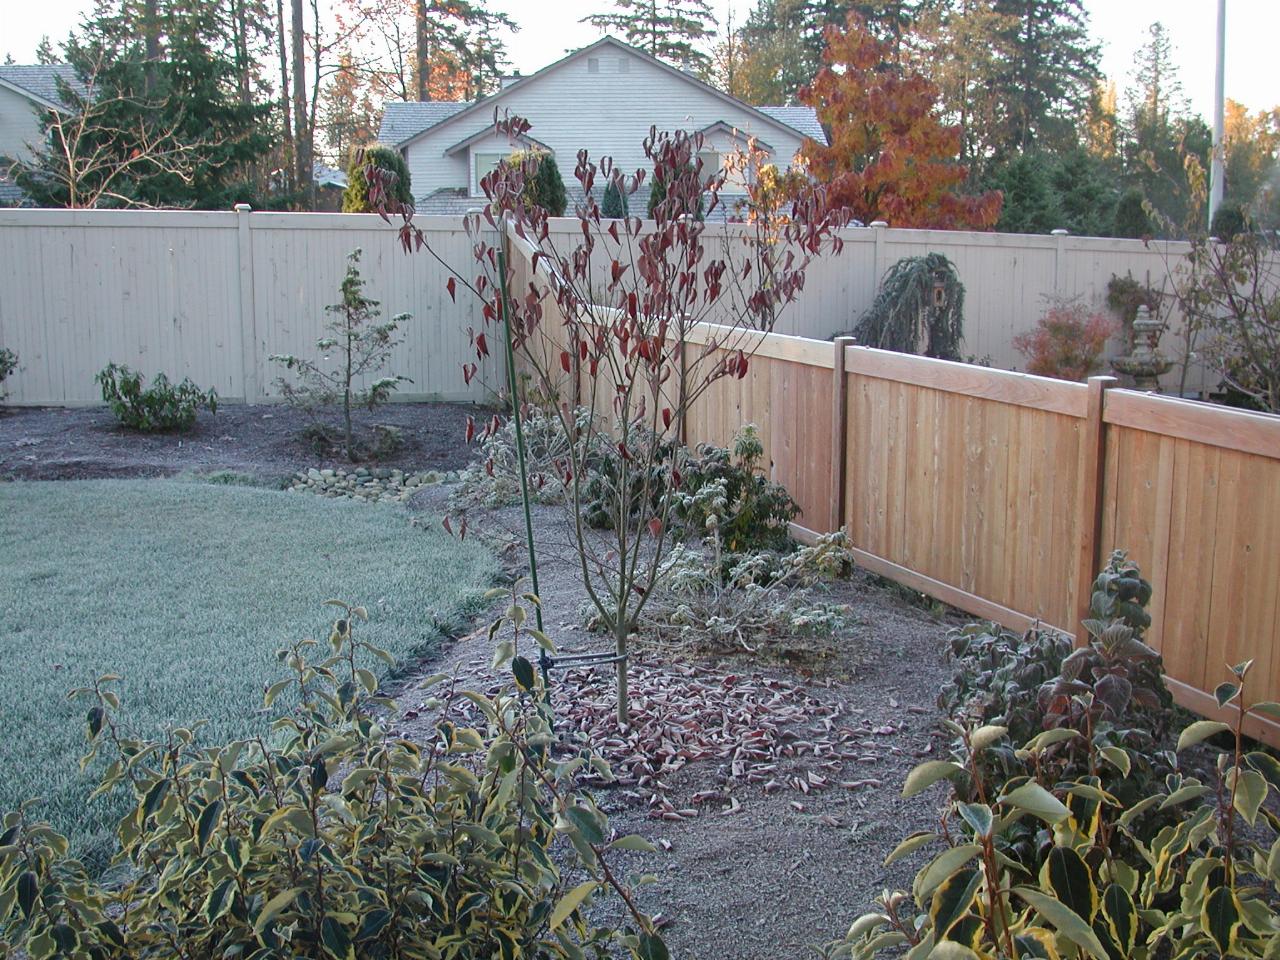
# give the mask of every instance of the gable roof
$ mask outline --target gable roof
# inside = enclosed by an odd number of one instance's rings
[[[705,136],[714,132],[723,132],[728,134],[736,139],[743,136],[742,132],[726,122],[722,120],[717,120],[697,131]],[[761,147],[766,150],[772,151],[773,147],[765,141],[755,138],[755,142]]]
[[[447,157],[460,152],[475,143],[494,135],[494,129],[486,127],[447,148],[444,152]],[[526,134],[515,134],[513,138],[528,147],[532,147],[550,153],[555,153],[548,145]]]
[[[47,108],[59,110],[65,109],[58,87],[58,79],[74,86],[80,86],[74,67],[68,64],[46,64],[26,65],[8,64],[0,66],[0,85],[13,91]]]
[[[646,52],[607,35],[596,42],[577,50],[531,74],[520,77],[494,93],[473,102],[429,102],[417,104],[386,104],[379,140],[401,149],[428,131],[446,125],[483,109],[491,110],[498,98],[549,73],[574,60],[607,46],[613,47],[646,60],[686,82],[695,86],[728,104],[756,115],[769,126],[810,136],[825,144],[826,140],[813,110],[806,107],[781,107],[761,108],[746,103]],[[405,122],[413,113],[399,108],[410,107],[436,107],[438,118],[417,127],[405,136],[404,130],[411,125]],[[398,136],[385,136],[389,125]],[[785,120],[770,111],[784,111]],[[421,110],[419,118],[427,118],[430,113]],[[400,114],[392,121],[392,113]]]

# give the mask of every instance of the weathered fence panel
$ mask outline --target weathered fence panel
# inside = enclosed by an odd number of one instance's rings
[[[273,383],[281,368],[267,359],[274,352],[313,356],[327,318],[325,307],[337,301],[348,253],[360,246],[367,295],[381,301],[382,315],[413,314],[389,368],[413,381],[398,394],[404,398],[483,400],[501,365],[492,360],[469,386],[460,373],[463,361],[473,359],[466,328],[481,326],[479,308],[469,296],[449,299],[442,265],[424,254],[404,255],[391,226],[368,214],[253,213],[243,209],[235,212],[0,210],[0,344],[19,353],[22,369],[8,381],[11,404],[81,404],[101,401],[92,377],[110,361],[125,363],[150,376],[160,372],[177,379],[188,376],[229,400],[267,401],[278,395]],[[474,271],[471,249],[457,217],[425,217],[418,222],[443,257],[467,276]]]

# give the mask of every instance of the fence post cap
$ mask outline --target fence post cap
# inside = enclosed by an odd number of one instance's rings
[[[247,213],[252,211],[251,205],[247,203],[236,203],[233,208],[236,213]]]
[[[887,221],[881,220],[875,220],[868,225],[873,228],[887,228],[888,226]]]
[[[1051,236],[1065,236],[1069,235],[1069,231],[1067,229],[1059,228],[1051,231]]]

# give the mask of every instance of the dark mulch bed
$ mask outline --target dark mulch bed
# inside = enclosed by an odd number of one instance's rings
[[[268,483],[308,467],[337,466],[347,461],[320,455],[301,435],[308,421],[305,415],[284,405],[224,405],[215,416],[202,411],[192,433],[143,435],[121,429],[106,407],[76,408],[0,407],[0,478],[36,480],[167,476],[188,472],[235,471]],[[467,415],[487,416],[487,409],[469,404],[423,403],[393,403],[365,419],[399,428],[404,441],[401,449],[381,464],[406,470],[451,470],[465,466],[470,451],[462,441]]]

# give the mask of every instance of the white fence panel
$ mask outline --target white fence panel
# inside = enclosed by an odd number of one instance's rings
[[[426,253],[403,254],[393,228],[372,214],[0,210],[0,344],[19,352],[22,368],[10,381],[11,403],[87,404],[100,400],[92,378],[109,360],[214,387],[226,399],[272,400],[281,368],[266,359],[275,352],[312,356],[326,318],[324,306],[336,302],[348,252],[360,246],[367,294],[380,301],[384,315],[413,314],[389,369],[413,379],[401,397],[482,401],[501,376],[501,363],[492,358],[468,386],[460,368],[473,357],[466,330],[483,326],[475,299],[461,291],[455,304],[446,293],[444,269]],[[1159,288],[1186,254],[1187,244],[970,232],[859,228],[846,231],[844,254],[812,263],[800,298],[780,316],[777,332],[822,339],[850,330],[872,301],[883,273],[901,257],[939,251],[954,261],[966,288],[966,355],[989,358],[996,367],[1018,369],[1025,363],[1011,341],[1035,326],[1050,297],[1077,297],[1103,311],[1110,276],[1129,274]],[[418,221],[442,256],[467,277],[477,272],[459,217],[423,217]],[[566,254],[581,237],[577,221],[562,218],[550,226],[556,246]],[[749,227],[711,224],[706,238],[714,256],[716,238]],[[1181,318],[1175,315],[1162,347],[1176,357]],[[1212,379],[1196,369],[1187,389],[1212,387]],[[1177,388],[1177,369],[1165,377],[1166,389]]]
[[[325,306],[337,302],[348,252],[361,246],[365,294],[379,301],[384,316],[412,313],[388,370],[413,379],[398,395],[405,399],[484,400],[501,375],[501,363],[491,359],[469,386],[464,382],[460,366],[473,357],[466,329],[481,327],[480,311],[470,295],[460,290],[456,304],[447,296],[445,268],[423,252],[405,255],[392,227],[374,215],[227,212],[0,210],[0,345],[18,352],[21,368],[8,382],[11,404],[80,404],[101,402],[93,376],[109,362],[125,363],[150,377],[159,372],[215,388],[225,400],[270,400],[279,395],[273,384],[283,368],[268,361],[269,354],[290,353],[313,358],[327,318]],[[476,273],[470,247],[458,218],[428,217],[419,221],[440,253],[467,277]]]

